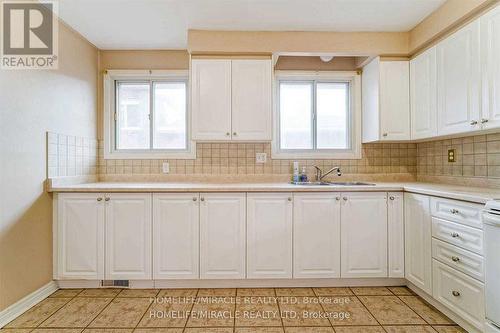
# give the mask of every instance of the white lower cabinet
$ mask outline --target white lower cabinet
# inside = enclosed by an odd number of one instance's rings
[[[247,193],[247,278],[292,278],[292,207],[293,205],[291,193]]]
[[[195,279],[199,278],[199,193],[172,193],[160,194],[153,194],[153,279]]]
[[[245,278],[245,251],[246,197],[246,193],[200,193],[200,277],[203,279],[241,279]]]
[[[293,241],[294,260],[293,265],[293,274],[294,278],[340,278],[340,193],[301,193],[299,194],[294,194],[294,203],[293,222],[294,226]]]
[[[405,199],[405,275],[406,279],[427,293],[432,295],[432,271],[431,228],[430,199],[428,196],[410,193],[405,193],[404,197]]]
[[[387,194],[378,192],[357,192],[355,193],[346,193],[342,194],[341,212],[341,276],[350,278],[363,277],[388,277],[387,256],[388,252],[387,243]]]
[[[107,195],[105,199],[106,211],[105,248],[106,253],[105,268],[105,279],[112,280],[129,280],[152,279],[152,251],[151,246],[152,224],[151,211],[152,213],[151,196],[150,192],[146,194],[134,193],[115,193]]]
[[[388,277],[403,278],[404,276],[405,257],[404,238],[404,197],[402,192],[392,192],[387,194],[389,199],[387,204],[388,224]]]
[[[99,280],[104,278],[104,200],[102,194],[86,193],[63,193],[57,194],[56,201],[54,227],[54,279],[58,280],[63,279],[72,279]]]

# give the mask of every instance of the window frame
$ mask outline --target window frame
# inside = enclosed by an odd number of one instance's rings
[[[274,132],[272,144],[272,158],[277,159],[361,159],[361,75],[357,72],[338,72],[324,71],[320,72],[300,71],[276,71],[274,76],[273,83],[274,102],[273,109],[273,124]],[[292,81],[313,83],[312,88],[312,113],[313,121],[311,130],[313,138],[313,145],[317,144],[316,132],[317,128],[315,116],[316,110],[316,89],[317,83],[335,83],[340,82],[349,84],[349,94],[350,112],[348,116],[349,126],[348,130],[349,134],[348,141],[350,144],[350,149],[281,149],[280,104],[280,82],[290,82]]]
[[[104,93],[103,104],[104,102],[104,159],[196,159],[196,143],[191,140],[191,121],[189,71],[185,70],[109,70],[104,73],[103,87]],[[150,83],[150,110],[151,110],[149,123],[150,127],[150,149],[116,149],[117,140],[116,121],[115,117],[116,107],[116,96],[117,82],[144,83]],[[184,82],[186,86],[186,149],[153,149],[154,127],[154,85],[158,82]]]

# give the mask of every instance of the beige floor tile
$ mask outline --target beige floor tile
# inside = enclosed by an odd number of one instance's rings
[[[275,296],[275,292],[273,288],[240,288],[242,289],[237,289],[237,296]]]
[[[86,327],[107,305],[111,302],[112,298],[95,298],[75,297],[61,309],[42,323],[42,327],[53,327],[67,328]]]
[[[139,322],[151,304],[149,298],[115,298],[91,323],[89,327],[95,328],[96,327],[107,328],[105,327],[114,328],[134,328]]]
[[[235,333],[284,333],[284,329],[281,327],[236,327],[235,329]]]
[[[315,295],[312,288],[276,288],[275,291],[277,296],[315,296]]]
[[[216,296],[236,296],[236,289],[234,288],[215,288],[211,289],[199,289],[197,297]]]
[[[237,317],[236,315],[235,325],[243,327],[254,326],[270,327],[275,326],[282,326],[281,318],[279,308],[277,303],[266,304],[257,302],[253,302],[253,299],[244,298],[236,304],[236,309]]]
[[[184,333],[231,333],[233,332],[233,328],[232,327],[230,328],[186,328],[184,331]]]
[[[320,298],[323,308],[329,315],[329,320],[333,326],[350,326],[354,325],[363,326],[376,325],[378,324],[375,319],[358,299],[357,297],[353,296],[349,297],[326,297],[323,299]]]
[[[234,299],[226,301],[227,300],[220,301],[220,297],[213,297],[214,302],[203,300],[194,304],[186,326],[189,327],[223,327],[234,326],[235,314],[235,305]]]
[[[156,302],[152,303],[144,315],[138,326],[142,328],[150,327],[163,327],[167,328],[184,327],[187,321],[189,315],[189,311],[192,309],[195,298],[179,296],[179,298],[175,297],[166,301]]]
[[[421,318],[407,306],[396,296],[357,296],[361,301],[378,321],[381,325],[399,325],[397,324],[406,325],[425,324],[425,321]]]
[[[121,289],[111,288],[95,288],[91,289],[86,289],[77,295],[77,297],[101,297],[105,298],[114,297],[121,292]]]
[[[385,333],[384,329],[380,326],[353,326],[351,327],[335,327],[335,332],[338,333]]]
[[[123,289],[118,295],[117,297],[154,297],[158,294],[160,290],[158,289]]]
[[[125,328],[127,329],[119,328],[88,328],[83,331],[83,333],[132,333],[134,329],[130,328]]]
[[[13,329],[6,328],[2,328],[4,329],[0,329],[0,332],[3,333],[28,333],[32,331],[32,328],[24,329],[11,328]]]
[[[138,328],[134,330],[133,333],[181,333],[183,332],[183,328]]]
[[[293,299],[279,299],[279,305],[284,326],[329,326],[330,324],[327,318],[324,317],[325,312],[319,302],[318,298],[314,297],[297,297],[297,304]]]
[[[45,328],[37,328],[30,332],[39,333],[78,333],[82,332],[83,329],[82,328],[72,329],[63,328],[59,329],[49,328],[51,329]]]
[[[384,326],[384,328],[387,332],[388,333],[436,333],[434,329],[430,326]]]
[[[197,293],[198,293],[198,289],[163,289],[158,293],[157,297],[196,297]]]
[[[408,288],[404,286],[399,286],[401,287],[388,287],[389,290],[396,295],[411,296],[416,294]]]
[[[76,296],[84,289],[59,289],[49,296],[50,297],[54,297],[71,298]]]
[[[70,298],[47,298],[36,305],[15,319],[6,326],[6,328],[34,328],[41,324],[45,320],[70,301]]]
[[[388,296],[393,295],[392,293],[388,288],[384,287],[351,287],[351,289],[355,295],[372,296]]]
[[[286,328],[285,329],[285,333],[334,333],[334,332],[333,328],[329,327],[288,327]]]
[[[428,323],[432,325],[451,324],[455,323],[439,311],[423,301],[420,297],[416,296],[400,296],[400,299],[412,309],[419,315]]]
[[[345,287],[322,287],[320,288],[313,288],[314,293],[318,296],[340,296],[353,295],[353,293],[349,288]]]
[[[437,325],[439,326],[433,326],[433,327],[437,332],[442,333],[466,333],[468,332],[459,326],[441,326]]]

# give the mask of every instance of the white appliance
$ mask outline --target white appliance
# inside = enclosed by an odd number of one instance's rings
[[[500,333],[500,200],[493,200],[486,203],[485,209],[483,213],[484,244],[485,264],[485,279],[486,333]]]

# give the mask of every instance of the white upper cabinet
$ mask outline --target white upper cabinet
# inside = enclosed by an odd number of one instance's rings
[[[480,18],[481,30],[481,48],[482,66],[481,70],[482,74],[482,113],[481,122],[484,129],[488,129],[500,127],[500,36],[500,6],[498,6]]]
[[[271,84],[272,76],[272,66],[271,61],[265,60],[232,60],[232,131],[231,135],[233,140],[272,140],[271,96],[272,90]]]
[[[247,193],[247,278],[292,278],[292,207],[293,205],[291,193]]]
[[[294,254],[293,257],[294,263],[293,278],[340,278],[340,193],[296,193],[294,196],[294,214],[293,222],[294,226],[293,241]]]
[[[345,278],[388,277],[388,270],[387,259],[388,255],[387,238],[387,208],[386,193],[374,192],[359,192],[355,193],[343,193],[341,207],[341,277]]]
[[[231,60],[212,59],[208,60],[192,60],[191,74],[192,118],[192,140],[229,140],[231,137]]]
[[[245,270],[246,212],[246,193],[200,193],[200,277],[203,279],[242,279],[246,277]]]
[[[480,25],[478,20],[467,25],[444,40],[437,45],[437,85],[438,135],[447,135],[477,130],[481,129],[480,116],[480,76],[479,41]]]
[[[409,73],[409,61],[382,61],[378,57],[363,68],[362,81],[363,136],[363,142],[403,140],[410,140]]]
[[[272,137],[271,132],[272,124],[271,99],[272,65],[269,59],[248,60],[212,59],[192,59],[192,80],[191,84],[192,108],[192,140],[227,140],[256,141],[260,140],[269,141]]]
[[[127,280],[152,279],[152,245],[151,241],[152,233],[152,217],[151,219],[152,206],[151,194],[131,193],[114,193],[106,195],[105,202],[106,213],[105,246],[106,253],[105,268],[106,266],[105,278],[109,280]]]
[[[58,195],[57,208],[54,229],[54,260],[55,264],[54,279],[70,279],[93,280],[100,280],[104,278],[104,200],[102,194],[84,193],[63,193]]]
[[[199,193],[159,193],[153,195],[153,279],[199,279]]]
[[[411,103],[411,139],[417,139],[429,138],[437,135],[437,87],[436,46],[419,55],[410,61],[410,81]]]

